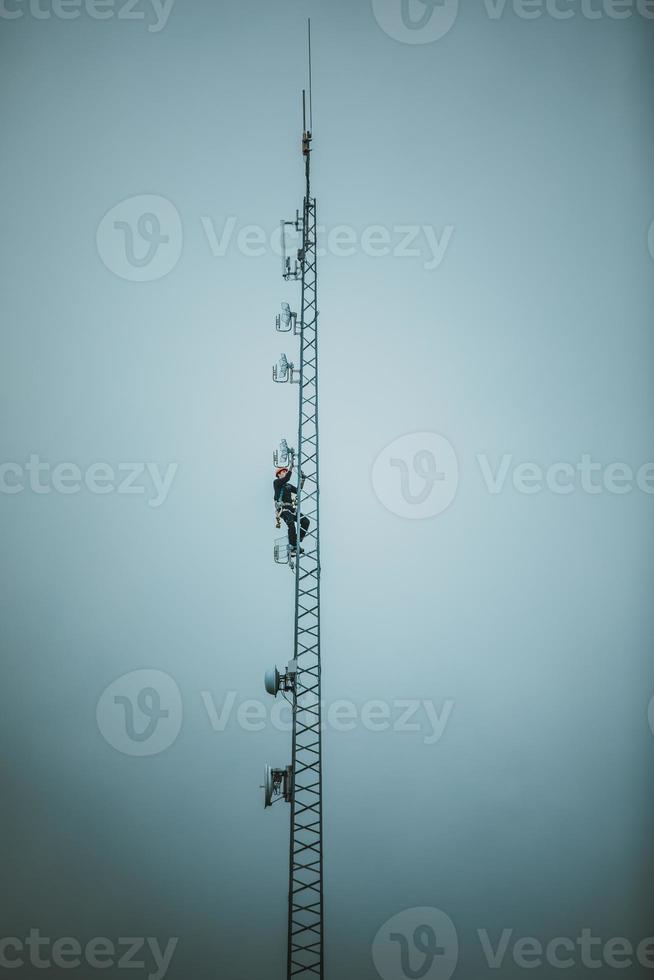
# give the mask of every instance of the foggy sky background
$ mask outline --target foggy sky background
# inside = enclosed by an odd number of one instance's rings
[[[304,18],[312,16],[315,48],[315,184],[321,224],[454,227],[444,262],[429,272],[420,258],[326,255],[320,263],[324,696],[327,702],[414,699],[455,703],[442,740],[427,746],[424,732],[325,732],[327,975],[372,980],[371,942],[384,921],[407,907],[435,906],[453,918],[462,948],[456,977],[487,975],[475,930],[576,938],[582,928],[638,941],[651,933],[652,698],[652,498],[644,494],[488,494],[475,459],[576,463],[585,452],[602,463],[652,461],[654,263],[647,241],[654,215],[652,98],[654,25],[646,20],[489,18],[481,5],[466,5],[451,32],[433,44],[403,45],[381,30],[368,3],[178,1],[163,31],[151,33],[143,21],[0,19],[3,209],[2,461],[138,462],[179,463],[172,491],[161,508],[133,495],[0,494],[4,555],[2,579],[3,936],[135,936],[180,937],[169,978],[233,980],[284,975],[289,810],[263,811],[259,787],[264,761],[283,766],[290,760],[290,736],[273,728],[245,732],[232,715],[224,731],[213,731],[202,697],[265,700],[263,670],[292,656],[292,578],[272,563],[271,451],[283,435],[293,438],[295,392],[272,386],[269,367],[290,341],[274,336],[273,323],[281,299],[299,303],[297,288],[283,284],[276,254],[212,256],[201,219],[274,229],[302,203],[299,91],[304,81]],[[411,432],[441,432],[457,451],[459,492],[444,514],[414,522],[389,513],[370,483],[374,460],[387,443]],[[97,225],[115,204],[142,193],[160,195],[176,205],[184,229],[181,258],[169,275],[154,282],[127,282],[105,267],[96,248]],[[143,667],[169,673],[181,691],[184,713],[180,735],[166,751],[143,759],[116,752],[98,730],[95,705],[114,679]],[[524,975],[507,957],[502,978]]]

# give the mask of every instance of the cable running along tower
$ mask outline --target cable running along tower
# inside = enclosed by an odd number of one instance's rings
[[[265,807],[281,802],[290,803],[290,837],[287,960],[287,977],[324,977],[323,852],[320,607],[319,433],[318,386],[318,279],[316,234],[317,220],[316,201],[311,190],[312,104],[311,28],[308,22],[309,91],[302,93],[303,124],[302,147],[305,181],[303,206],[292,221],[282,221],[282,274],[285,281],[298,281],[301,286],[299,317],[285,302],[275,324],[277,331],[299,338],[299,367],[283,353],[273,371],[273,381],[298,385],[298,423],[296,448],[291,448],[285,439],[272,457],[276,466],[293,466],[297,488],[295,524],[297,548],[292,550],[286,537],[276,540],[274,552],[275,562],[288,565],[294,575],[294,653],[284,672],[275,668],[266,675],[266,690],[274,697],[281,693],[292,706],[292,748],[290,765],[279,769],[265,767]],[[300,549],[301,525],[308,517],[309,526]]]

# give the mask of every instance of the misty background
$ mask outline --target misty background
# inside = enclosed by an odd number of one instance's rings
[[[290,762],[290,740],[263,689],[263,672],[292,655],[293,578],[273,561],[272,451],[283,436],[294,442],[296,390],[271,384],[271,365],[297,344],[273,331],[281,300],[299,308],[299,288],[282,282],[273,233],[302,203],[300,90],[305,82],[305,20],[311,15],[314,44],[314,184],[325,253],[320,259],[323,685],[326,708],[344,699],[355,708],[355,725],[327,724],[324,739],[327,976],[374,980],[373,941],[385,922],[404,910],[427,906],[447,913],[459,934],[458,978],[493,976],[477,934],[514,930],[500,976],[523,977],[510,948],[519,937],[625,937],[635,944],[652,934],[652,779],[653,497],[634,482],[629,492],[587,492],[575,477],[571,493],[517,491],[511,475],[518,464],[624,463],[635,471],[653,460],[654,258],[647,241],[654,215],[654,22],[636,11],[620,21],[611,16],[524,19],[513,6],[463,5],[450,29],[429,43],[403,43],[397,3],[178,0],[166,13],[142,0],[133,17],[95,18],[83,6],[72,20],[8,0],[0,20],[3,317],[0,397],[2,408],[2,580],[2,937],[126,937],[179,938],[167,975],[172,980],[284,977],[289,808],[262,806],[262,766]],[[417,520],[397,513],[399,467],[373,481],[374,462],[387,447],[417,432],[443,435],[459,462],[447,510]],[[24,467],[33,456],[50,466],[105,464],[103,491],[37,492]],[[127,715],[104,692],[119,679],[142,734],[157,700],[137,701],[142,670],[163,684],[161,745],[126,737]],[[510,457],[503,489],[489,493],[479,456],[494,472]],[[147,248],[161,236],[164,273],[148,280]],[[373,700],[389,715],[383,731],[361,719]],[[53,965],[49,976],[95,976],[96,969]],[[145,196],[162,223],[137,225]],[[419,702],[409,732],[399,721],[405,701]],[[344,224],[355,237],[350,255],[333,235]],[[379,225],[389,254],[361,237]],[[118,491],[129,467],[143,493]],[[423,484],[405,456],[414,494]],[[152,473],[173,479],[158,495]],[[407,225],[417,236],[404,256]],[[27,959],[15,977],[35,975]],[[588,972],[576,953],[574,977]],[[115,962],[102,975],[125,975]],[[546,963],[536,975],[560,975]]]

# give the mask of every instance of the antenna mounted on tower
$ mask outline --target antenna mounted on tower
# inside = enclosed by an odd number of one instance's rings
[[[308,18],[308,64],[309,124],[307,124],[306,89],[302,90],[303,118],[303,129],[302,152],[306,158],[310,152],[310,144],[312,139],[313,127],[312,100],[312,60],[311,37],[311,22]]]

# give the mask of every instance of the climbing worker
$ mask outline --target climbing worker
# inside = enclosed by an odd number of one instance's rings
[[[293,470],[293,462],[289,467],[281,467],[276,470],[276,478],[274,482],[274,497],[276,508],[277,527],[281,526],[281,519],[286,523],[288,530],[288,538],[291,556],[295,554],[297,546],[297,487],[290,483]],[[302,516],[300,522],[301,527],[300,534],[300,542],[304,539],[311,522],[306,516]],[[300,487],[304,487],[305,477],[301,473]]]

